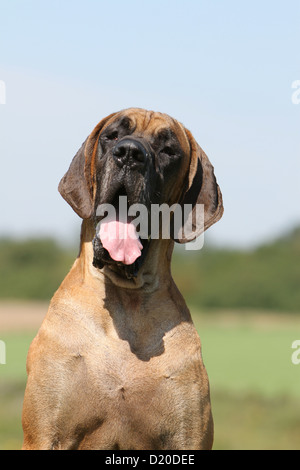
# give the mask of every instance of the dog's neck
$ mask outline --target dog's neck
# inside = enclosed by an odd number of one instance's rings
[[[143,288],[145,292],[152,292],[158,289],[162,285],[168,285],[171,278],[171,272],[170,270],[171,260],[174,244],[173,240],[152,240],[144,262],[135,278],[129,279],[120,275],[118,271],[108,265],[101,269],[99,269],[93,266],[93,259],[94,255],[92,242],[95,236],[95,228],[92,219],[83,220],[81,231],[81,238],[79,260],[83,267],[83,276],[91,277],[95,280],[108,281],[121,288],[128,289],[139,289]]]

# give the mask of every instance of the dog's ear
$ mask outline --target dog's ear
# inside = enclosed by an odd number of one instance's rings
[[[80,149],[75,155],[67,172],[61,180],[58,189],[61,195],[81,218],[86,219],[91,217],[93,209],[92,199],[90,194],[85,176],[85,150],[87,139],[82,145]]]
[[[191,212],[185,215],[184,223],[188,215],[192,230],[187,233],[183,233],[185,228],[181,227],[179,238],[174,237],[175,241],[179,243],[184,243],[192,241],[199,236],[206,230],[220,219],[224,213],[222,195],[214,173],[214,169],[207,156],[195,140],[190,131],[185,130],[190,143],[191,152],[191,156],[188,180],[180,202],[184,215],[184,206],[192,208]],[[197,205],[202,205],[203,210],[197,211]]]
[[[95,163],[100,133],[105,124],[116,114],[114,113],[105,118],[99,122],[90,135],[83,144],[73,159],[67,172],[61,180],[58,189],[61,195],[82,219],[88,219],[93,215],[94,205],[95,179],[96,181],[95,168]]]

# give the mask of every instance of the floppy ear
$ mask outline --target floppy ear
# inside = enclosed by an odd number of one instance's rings
[[[103,127],[116,113],[113,113],[100,121],[86,140],[82,145],[80,149],[75,156],[72,161],[69,169],[60,182],[58,189],[61,195],[82,219],[88,219],[93,215],[94,205],[93,200],[96,183],[95,164],[100,133]]]
[[[190,205],[192,211],[187,215],[192,222],[192,232],[186,234],[181,230],[181,237],[174,240],[179,243],[185,243],[194,240],[222,217],[224,210],[223,206],[222,195],[215,176],[213,167],[205,153],[197,143],[190,132],[186,130],[187,135],[190,143],[191,151],[191,159],[187,187],[180,202],[184,214],[184,205]],[[197,205],[203,205],[203,211],[196,211]]]
[[[90,218],[92,216],[93,208],[92,199],[90,194],[85,176],[85,150],[87,139],[83,144],[73,159],[67,172],[61,180],[58,189],[61,195],[81,218],[86,219]]]

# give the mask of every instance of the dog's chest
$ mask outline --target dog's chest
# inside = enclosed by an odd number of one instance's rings
[[[200,354],[190,355],[190,350],[187,354],[182,350],[174,349],[170,340],[166,338],[154,348],[141,347],[134,351],[130,341],[106,337],[98,344],[94,344],[90,350],[74,357],[73,377],[72,381],[77,393],[72,393],[73,409],[77,409],[76,426],[84,427],[87,432],[81,443],[82,448],[104,446],[103,435],[107,441],[108,448],[169,448],[175,439],[183,438],[186,432],[182,427],[182,423],[186,423],[191,415],[191,410],[194,406],[195,423],[199,412],[200,396],[199,384],[201,379]]]
[[[99,404],[105,401],[117,404],[118,409],[132,412],[132,408],[140,406],[144,409],[151,408],[152,405],[159,409],[162,395],[167,395],[172,399],[172,390],[180,388],[186,377],[190,381],[196,380],[200,373],[200,362],[201,356],[195,347],[193,355],[177,348],[170,346],[167,341],[159,340],[156,345],[151,342],[151,346],[147,343],[141,346],[137,340],[131,343],[126,340],[118,340],[104,339],[100,345],[95,345],[85,354],[78,354],[78,365],[75,369],[81,383],[85,384],[86,390],[90,390],[94,398],[99,397]],[[107,405],[106,409],[112,407]]]

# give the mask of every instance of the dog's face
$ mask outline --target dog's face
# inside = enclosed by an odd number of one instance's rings
[[[74,158],[69,170],[60,183],[59,189],[62,195],[78,214],[83,218],[93,218],[95,227],[103,220],[103,230],[96,234],[93,242],[94,250],[94,265],[99,268],[109,265],[129,279],[136,276],[146,257],[151,241],[151,223],[150,212],[153,205],[172,204],[204,204],[205,212],[205,225],[204,230],[217,221],[222,215],[223,210],[221,193],[217,184],[211,164],[188,130],[175,120],[164,114],[132,108],[109,116],[101,121],[90,135]],[[127,208],[136,204],[143,205],[149,215],[148,234],[141,239],[135,236],[130,217],[121,224],[119,209],[120,196],[126,196]],[[115,219],[104,224],[104,213],[99,214],[99,207],[110,203],[116,210]],[[112,242],[111,228],[123,231],[122,243],[119,239]],[[127,234],[132,231],[131,241]],[[190,240],[178,239],[182,243]],[[194,238],[201,233],[195,233]]]
[[[96,205],[111,202],[120,194],[127,196],[129,205],[137,203],[143,204],[149,208],[151,204],[171,201],[176,202],[176,198],[179,194],[178,188],[181,184],[189,167],[190,155],[189,143],[183,129],[176,121],[165,115],[138,110],[128,110],[117,114],[106,124],[100,134],[97,151],[97,165]]]

